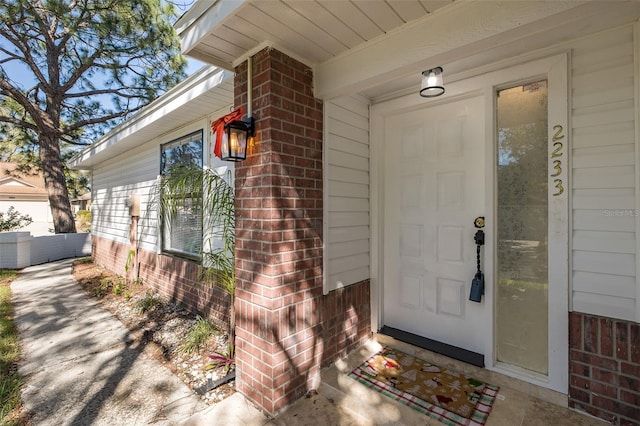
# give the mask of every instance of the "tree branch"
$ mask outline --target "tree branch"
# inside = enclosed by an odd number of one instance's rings
[[[30,129],[31,130],[37,131],[37,127],[31,123],[28,122],[23,120],[12,117],[2,116],[0,116],[0,122],[3,122],[12,124],[26,128]]]
[[[115,89],[103,89],[89,90],[81,92],[75,93],[67,93],[64,98],[80,98],[84,97],[97,95],[112,94],[125,98],[143,98],[142,96],[134,94],[123,92],[124,89],[142,90],[146,89],[143,87],[122,87]]]
[[[29,114],[36,123],[37,127],[46,128],[44,121],[42,121],[39,112],[40,110],[20,91],[14,87],[4,78],[0,77],[0,94],[7,96],[14,100],[24,108]]]
[[[69,126],[63,126],[63,133],[67,134],[86,126],[101,123],[118,118],[120,118],[137,111],[144,107],[146,105],[141,105],[137,107],[106,115],[89,119],[79,121]]]
[[[78,142],[68,138],[66,135],[61,135],[60,139],[66,143],[76,146],[87,146],[91,145],[90,141],[89,143]]]
[[[23,57],[16,57],[21,61],[25,63],[34,74],[40,83],[46,84],[47,80],[40,70],[40,68],[35,61],[31,54],[30,46],[28,44],[28,38],[26,35],[18,33],[13,27],[8,27],[6,31],[0,31],[0,35],[1,35],[22,53]],[[13,35],[9,36],[9,31]]]

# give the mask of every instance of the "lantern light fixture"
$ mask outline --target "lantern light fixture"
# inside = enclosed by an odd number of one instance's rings
[[[253,117],[249,117],[247,121],[237,120],[225,124],[222,142],[222,154],[221,159],[225,161],[231,161],[238,162],[246,159],[247,152],[247,148],[250,143],[251,138],[253,138],[255,131],[254,121]]]
[[[420,92],[420,96],[425,97],[436,97],[441,95],[445,93],[445,89],[443,83],[443,77],[442,75],[443,71],[443,67],[437,67],[422,72],[422,83]]]
[[[245,120],[235,120],[225,124],[222,145],[222,160],[238,162],[245,160],[247,155],[247,149],[249,145],[253,145],[253,138],[255,135],[255,122],[252,116],[252,59],[250,55],[247,59],[247,112],[248,118]]]

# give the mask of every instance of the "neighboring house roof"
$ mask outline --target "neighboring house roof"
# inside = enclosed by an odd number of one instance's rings
[[[634,21],[640,17],[640,2],[614,1],[449,1],[404,0],[400,1],[316,0],[263,1],[259,0],[199,0],[175,23],[183,53],[206,62],[231,70],[248,57],[267,46],[271,46],[313,68],[315,97],[325,100],[358,92],[373,99],[396,90],[419,86],[422,71],[438,66],[444,67],[447,81],[461,80],[469,69],[492,65],[499,61],[521,55],[570,39]]]
[[[90,169],[101,162],[127,151],[138,145],[149,141],[191,121],[195,118],[220,111],[220,115],[229,112],[229,108],[233,103],[233,73],[211,66],[205,66],[142,109],[130,118],[117,126],[72,158],[69,162],[69,166],[76,169]]]
[[[16,171],[17,167],[17,163],[0,162],[0,197],[4,198],[13,197],[17,199],[21,197],[27,197],[31,199],[35,196],[46,198],[48,195],[45,186],[44,178],[41,172],[33,175],[23,173]]]

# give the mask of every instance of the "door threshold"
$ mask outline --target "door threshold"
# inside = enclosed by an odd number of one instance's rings
[[[458,347],[434,340],[401,330],[386,326],[383,326],[379,333],[392,337],[398,340],[448,357],[454,359],[479,367],[484,368],[484,355]]]

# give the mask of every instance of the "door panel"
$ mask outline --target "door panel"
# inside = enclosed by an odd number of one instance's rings
[[[485,303],[468,302],[469,285],[476,271],[476,248],[473,238],[475,217],[485,215],[485,177],[484,98],[479,96],[430,107],[424,107],[399,115],[390,116],[385,119],[384,242],[384,320],[386,325],[479,353],[484,353],[485,341],[491,337],[491,324],[483,324],[480,316]]]

